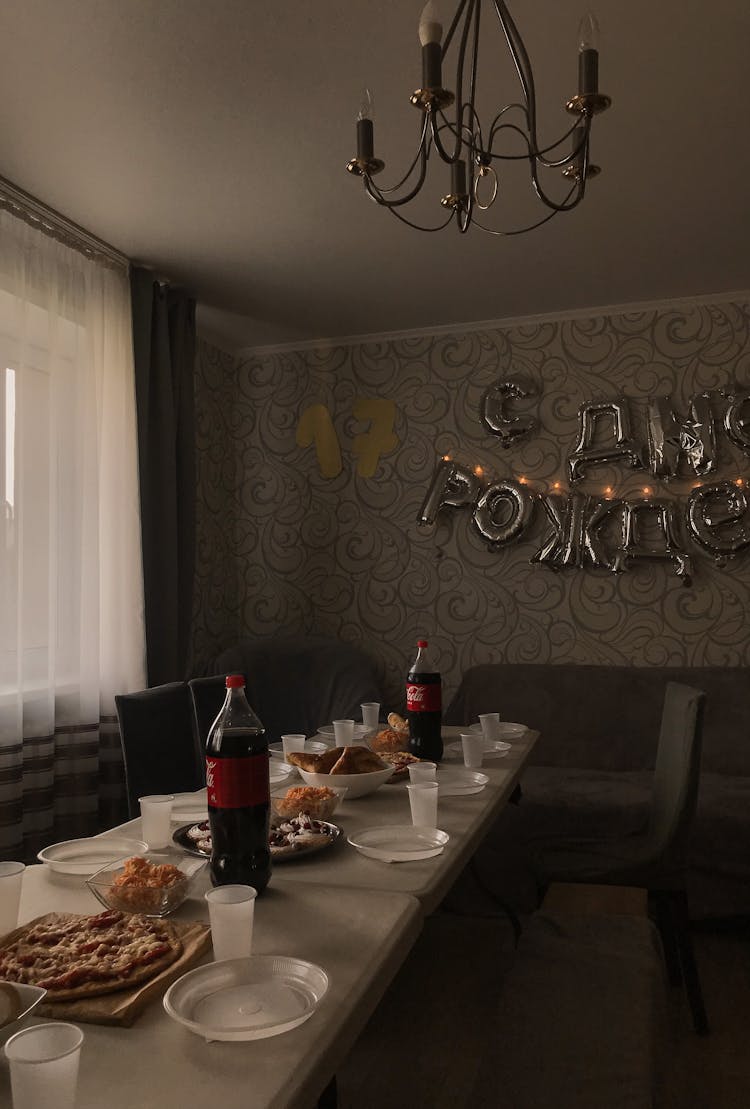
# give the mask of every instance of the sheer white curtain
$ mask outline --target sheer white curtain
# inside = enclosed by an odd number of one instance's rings
[[[143,608],[134,380],[129,286],[126,272],[89,259],[6,212],[0,210],[0,502],[2,537],[0,556],[0,849],[7,856],[23,841],[27,852],[57,826],[61,811],[72,827],[81,813],[93,820],[100,720],[114,716],[114,695],[145,686]]]

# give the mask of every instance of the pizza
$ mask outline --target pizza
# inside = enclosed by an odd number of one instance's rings
[[[65,913],[53,914],[12,934],[15,938],[0,949],[0,979],[33,985],[48,990],[46,1001],[59,1001],[85,998],[129,988],[155,977],[182,954],[183,945],[173,925],[161,920],[109,910],[94,916]]]
[[[387,784],[389,784],[403,780],[408,774],[408,768],[409,764],[423,761],[418,758],[405,751],[394,751],[392,752],[382,752],[380,757],[394,767],[394,773],[388,780]]]

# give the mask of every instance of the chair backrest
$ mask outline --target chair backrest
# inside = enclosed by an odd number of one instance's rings
[[[193,725],[202,758],[205,749],[209,731],[223,704],[226,693],[225,674],[191,679],[188,684],[190,690],[193,715]]]
[[[699,784],[702,737],[702,721],[705,696],[703,692],[686,685],[670,682],[666,687],[653,784],[649,836],[654,857],[672,865],[684,866],[688,837],[696,808]]]
[[[245,640],[218,656],[215,664],[216,674],[243,673],[246,679],[248,700],[263,722],[269,741],[277,741],[283,733],[314,734],[318,727],[339,718],[361,719],[360,703],[383,701],[374,660],[355,646],[328,637],[280,636],[253,640]]]
[[[132,818],[139,814],[138,798],[146,794],[184,792],[200,788],[203,783],[200,768],[201,764],[194,735],[192,707],[188,685],[180,682],[155,687],[134,693],[117,695],[115,699],[120,728],[129,811]]]

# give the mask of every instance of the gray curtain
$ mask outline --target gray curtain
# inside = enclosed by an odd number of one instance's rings
[[[195,502],[196,496],[194,408],[195,302],[184,290],[156,280],[152,272],[134,267],[131,273],[131,288],[137,412],[148,683],[150,687],[188,677],[191,660],[191,637],[195,548]]]

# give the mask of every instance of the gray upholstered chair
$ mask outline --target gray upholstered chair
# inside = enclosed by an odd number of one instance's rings
[[[269,740],[277,742],[283,733],[314,734],[319,726],[340,718],[361,719],[360,703],[383,700],[374,661],[357,647],[326,637],[278,637],[246,639],[219,655],[214,664],[215,676],[193,679],[188,683],[192,694],[196,729],[201,745],[205,747],[208,731],[224,700],[224,676],[229,673],[241,673],[245,676],[247,697],[263,723]]]
[[[617,838],[567,840],[545,845],[538,851],[537,865],[542,882],[566,882],[638,886],[648,889],[650,907],[662,938],[668,973],[673,984],[684,983],[696,1032],[707,1033],[708,1024],[691,940],[685,880],[688,838],[696,807],[700,772],[702,712],[706,694],[685,685],[669,682],[666,688],[653,782],[649,821],[645,831]]]

